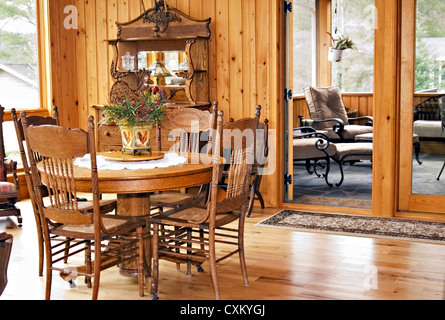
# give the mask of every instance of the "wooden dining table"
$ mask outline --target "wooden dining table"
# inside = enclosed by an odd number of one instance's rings
[[[117,194],[117,214],[125,216],[141,216],[148,215],[150,211],[150,193],[175,189],[187,188],[197,186],[211,182],[213,166],[212,162],[207,159],[203,162],[201,157],[197,156],[189,155],[186,163],[167,167],[159,167],[152,169],[145,169],[105,170],[98,168],[99,191],[103,194]],[[91,192],[91,169],[85,168],[74,166],[74,174],[77,192]],[[111,153],[98,153],[98,155],[109,156]],[[126,157],[134,157],[137,161],[139,156],[133,156],[129,155]]]
[[[203,185],[212,181],[213,162],[205,156],[197,155],[188,155],[187,161],[182,164],[148,169],[103,170],[98,167],[98,174],[99,192],[102,194],[117,194],[117,207],[116,214],[125,216],[149,218],[150,212],[150,193],[169,190],[187,188]],[[74,165],[73,169],[76,188],[77,192],[91,192],[91,169]],[[138,273],[135,264],[131,262],[120,266],[120,273],[125,276],[134,276]],[[145,252],[147,261],[151,259],[150,241],[147,241],[147,246]],[[140,161],[139,156],[126,155],[128,161],[136,160]],[[98,153],[98,155],[109,157],[114,153]],[[154,151],[153,154],[158,153]]]

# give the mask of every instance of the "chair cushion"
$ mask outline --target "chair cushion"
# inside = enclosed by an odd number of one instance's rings
[[[344,125],[344,130],[341,134],[345,140],[356,140],[356,135],[368,134],[372,134],[373,132],[373,127],[369,126],[359,125]],[[326,136],[331,140],[337,140],[339,139],[339,135],[333,131],[331,126],[331,128],[325,128],[326,132]]]
[[[445,138],[445,132],[442,128],[442,124],[440,120],[418,120],[414,122],[413,130],[415,135],[416,134],[422,138]]]
[[[360,134],[355,136],[355,141],[360,142],[372,142],[373,140],[373,133],[363,133],[365,134]]]
[[[321,138],[304,138],[300,139],[293,139],[293,160],[303,160],[312,159],[325,158],[326,154],[322,151],[316,148],[315,144]],[[331,157],[337,152],[336,147],[334,144],[331,143],[325,151]]]
[[[305,96],[309,109],[310,115],[313,120],[322,120],[330,118],[337,118],[341,119],[346,126],[348,123],[348,119],[345,107],[342,101],[340,90],[338,87],[329,87],[321,88],[309,87],[304,89]]]
[[[342,133],[343,138],[346,140],[354,140],[357,135],[371,133],[373,132],[373,127],[369,126],[361,125],[345,125],[344,130]]]
[[[347,160],[372,160],[372,156],[373,144],[368,142],[362,143],[336,143],[337,152],[334,157],[335,160],[340,160],[347,156]]]
[[[12,183],[0,181],[0,193],[8,193],[15,192],[16,190],[16,186]]]

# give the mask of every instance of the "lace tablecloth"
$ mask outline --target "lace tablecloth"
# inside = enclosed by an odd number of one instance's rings
[[[164,158],[158,160],[154,160],[135,162],[128,162],[107,160],[103,156],[99,155],[96,156],[98,170],[132,170],[145,169],[164,168],[177,165],[183,164],[187,162],[187,158],[181,156],[176,153],[165,153]],[[75,159],[74,165],[84,168],[91,168],[91,161],[90,154],[86,154],[84,157]]]

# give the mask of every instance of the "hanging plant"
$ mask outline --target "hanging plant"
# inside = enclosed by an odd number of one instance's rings
[[[344,50],[349,49],[356,49],[355,43],[347,36],[340,35],[338,39],[334,39],[334,37],[328,31],[328,33],[331,38],[331,45],[329,49],[329,53],[328,57],[329,61],[332,61],[337,62],[341,61],[342,55]]]

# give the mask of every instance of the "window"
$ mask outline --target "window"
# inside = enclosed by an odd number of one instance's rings
[[[445,54],[444,50],[445,46],[445,23],[443,19],[443,12],[445,12],[445,2],[441,0],[417,0],[417,7],[416,46],[416,69],[415,88],[417,92],[445,92]]]
[[[315,0],[295,0],[293,3],[293,87],[296,94],[303,93],[303,88],[316,85],[316,9]]]
[[[0,0],[0,104],[7,110],[14,108],[21,110],[40,109],[39,87],[38,54],[37,27],[36,0]],[[5,144],[5,150],[8,158],[13,159],[21,166],[21,160],[14,126],[11,121],[6,121],[3,125]]]
[[[340,35],[347,36],[356,44],[356,50],[345,50],[341,62],[332,62],[332,85],[338,86],[344,92],[373,92],[374,56],[374,0],[332,0],[332,34],[335,39]]]
[[[37,25],[36,24],[36,4],[35,0],[3,0],[0,9],[0,98],[1,105],[7,109],[36,109],[40,107],[39,99],[38,70]]]

